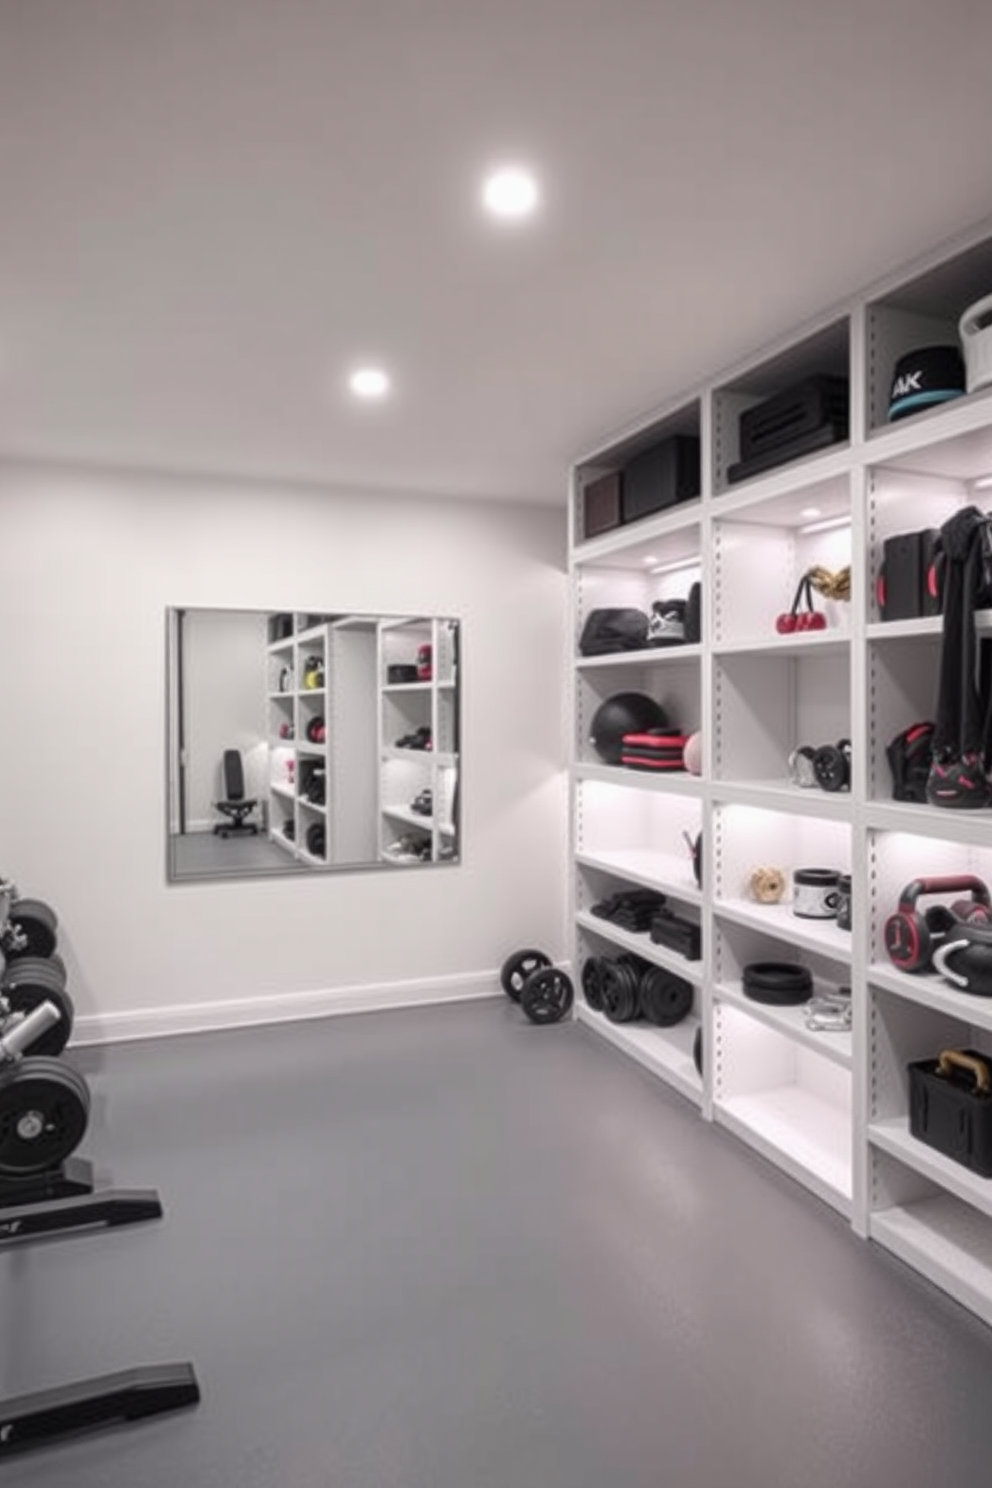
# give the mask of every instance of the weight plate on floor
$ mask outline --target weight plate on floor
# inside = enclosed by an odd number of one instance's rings
[[[641,1009],[644,1017],[656,1025],[663,1027],[673,1026],[681,1021],[691,1012],[693,1004],[693,988],[689,982],[662,967],[654,966],[647,968],[641,977],[639,991]]]
[[[574,990],[570,978],[562,971],[549,965],[535,970],[527,978],[520,993],[520,1004],[527,1017],[535,1024],[549,1024],[559,1022],[570,1011],[574,998]]]
[[[56,1168],[76,1149],[85,1134],[89,1113],[89,1090],[82,1076],[62,1060],[30,1056],[0,1072],[0,1175],[14,1177],[27,1176]]]
[[[533,949],[523,949],[516,952],[505,961],[501,969],[500,977],[502,989],[514,1002],[519,1002],[524,985],[529,976],[535,971],[551,964],[549,957],[539,950]]]
[[[25,975],[37,974],[58,987],[64,988],[67,980],[66,968],[62,957],[56,952],[51,957],[26,956],[15,958],[4,970],[0,980],[0,991],[12,977],[23,979]]]
[[[31,1056],[57,1057],[65,1048],[71,1035],[74,1018],[74,1006],[66,988],[44,983],[35,974],[3,986],[3,995],[12,1013],[26,1016],[46,1001],[52,1003],[59,1011],[60,1021],[47,1029],[31,1044],[27,1052]]]
[[[603,1010],[602,982],[604,958],[597,956],[589,956],[583,964],[581,979],[583,992],[587,1005],[593,1010],[598,1012]]]
[[[631,966],[620,960],[612,961],[604,958],[601,985],[603,1010],[609,1020],[619,1024],[632,1021],[638,1016],[638,975]]]
[[[27,956],[50,957],[57,947],[57,917],[53,909],[44,902],[30,899],[18,899],[11,908],[7,928],[4,934],[4,952],[7,959],[11,960]]]

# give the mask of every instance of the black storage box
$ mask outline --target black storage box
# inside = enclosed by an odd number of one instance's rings
[[[623,483],[621,473],[612,473],[598,478],[585,486],[582,495],[583,517],[583,537],[589,539],[618,527],[621,522],[621,494]]]
[[[700,496],[700,440],[694,436],[674,435],[634,457],[624,466],[621,496],[622,522],[629,523],[679,503]]]
[[[952,1160],[985,1177],[992,1177],[992,1056],[970,1051],[944,1051],[939,1058],[914,1062],[908,1066],[910,1082],[910,1131],[913,1136]]]
[[[418,667],[414,664],[389,664],[387,668],[387,684],[392,685],[410,684],[418,681]]]
[[[848,384],[846,379],[827,376],[812,376],[744,412],[740,415],[740,456],[742,461],[749,460],[770,450],[789,445],[825,425],[842,426],[846,435],[848,416]]]
[[[741,458],[727,470],[727,480],[733,484],[848,438],[849,394],[847,379],[819,375],[805,379],[742,414],[739,421]]]
[[[879,580],[879,606],[881,617],[885,622],[939,614],[942,604],[937,586],[930,588],[930,570],[935,558],[935,546],[938,534],[934,528],[923,531],[899,534],[886,539],[883,545],[883,565]]]

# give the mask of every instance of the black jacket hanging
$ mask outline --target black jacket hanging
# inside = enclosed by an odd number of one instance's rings
[[[988,581],[991,555],[989,518],[972,505],[956,513],[941,527],[939,546],[943,564],[942,581],[944,619],[932,764],[927,784],[927,799],[932,805],[968,809],[987,807],[992,801],[992,789],[985,773],[983,732],[988,705],[979,683],[978,646],[974,615],[977,602]]]

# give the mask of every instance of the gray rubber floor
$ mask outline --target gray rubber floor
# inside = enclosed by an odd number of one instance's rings
[[[855,1237],[831,1211],[715,1128],[614,1051],[574,1025],[535,1030],[504,1000],[118,1047],[85,1057],[98,1101],[86,1150],[121,1187],[158,1186],[167,1216],[146,1226],[9,1249],[0,1255],[5,1395],[138,1363],[191,1359],[204,1389],[199,1408],[11,1460],[0,1476],[22,1488],[541,1488],[921,1488],[988,1481],[992,1454],[992,1333],[896,1262]]]

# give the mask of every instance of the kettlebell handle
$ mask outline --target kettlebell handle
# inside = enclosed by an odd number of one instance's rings
[[[982,1060],[956,1050],[944,1050],[939,1054],[936,1073],[944,1077],[948,1077],[954,1067],[974,1075],[978,1094],[988,1095],[992,1089],[988,1068]]]

